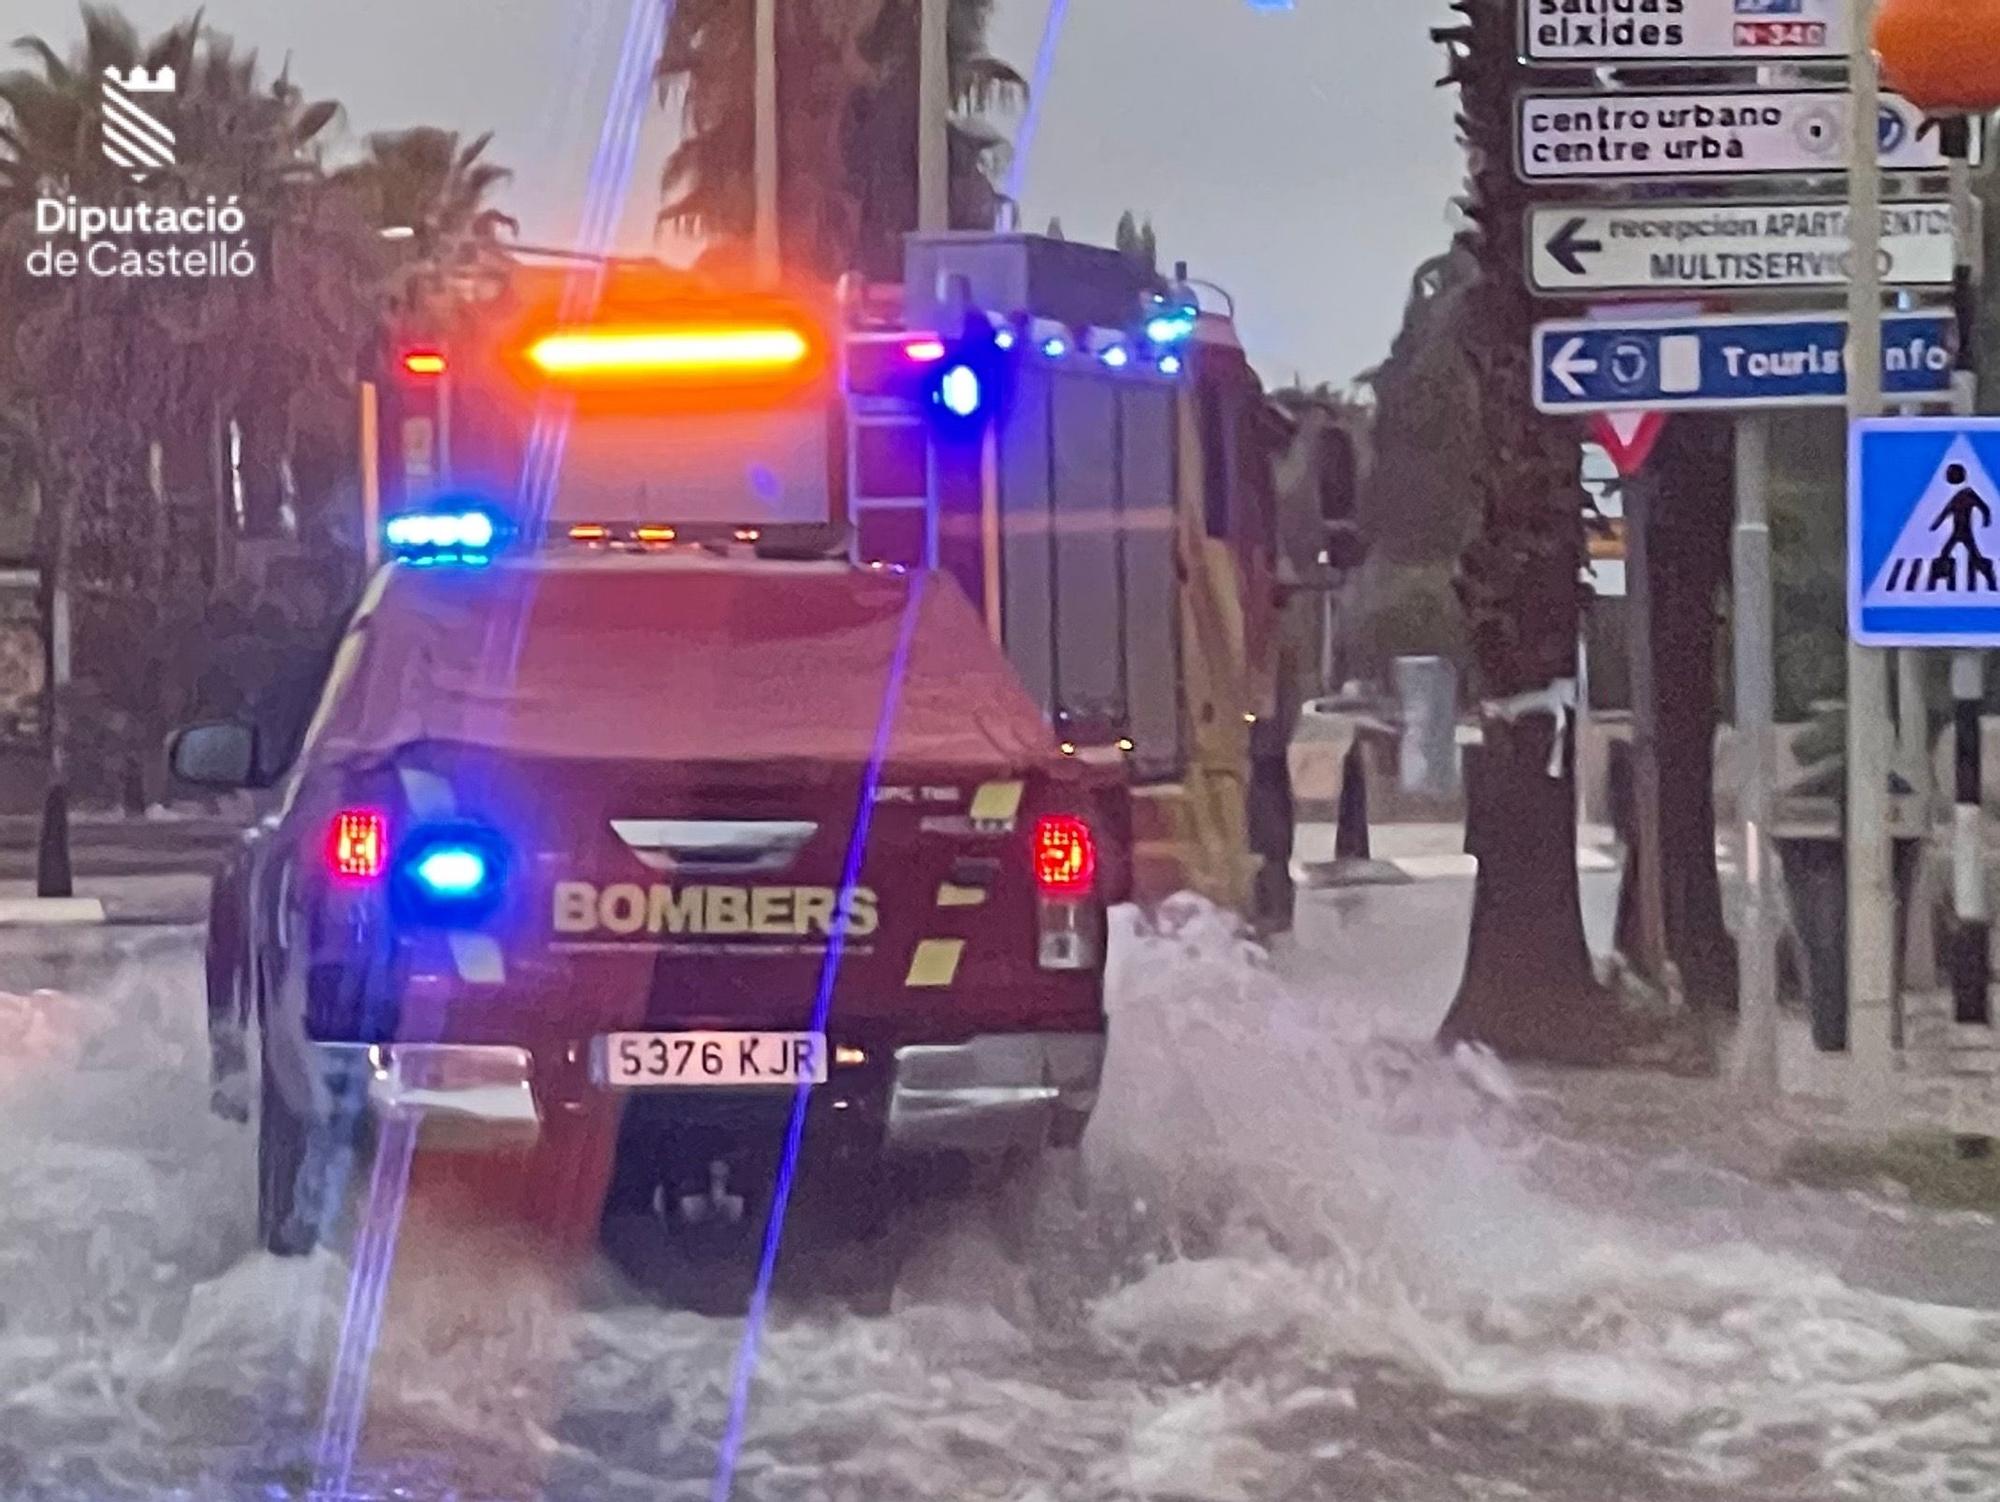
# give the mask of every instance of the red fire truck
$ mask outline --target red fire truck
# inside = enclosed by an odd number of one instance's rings
[[[915,239],[902,294],[725,293],[656,266],[510,266],[440,322],[396,330],[379,387],[381,532],[397,559],[370,581],[308,726],[190,726],[172,746],[176,774],[198,784],[275,789],[275,806],[215,881],[206,965],[219,1103],[259,1065],[259,1229],[275,1252],[309,1249],[338,1205],[333,1176],[356,1125],[383,1113],[530,1139],[539,1167],[497,1177],[566,1229],[759,1227],[797,1190],[849,1218],[910,1163],[1006,1163],[1076,1141],[1094,1104],[1103,1051],[1107,904],[1190,889],[1280,922],[1289,906],[1274,507],[1263,396],[1224,320],[1110,254],[1026,236]]]
[[[1285,638],[1272,462],[1285,437],[1226,315],[1204,309],[1186,282],[1163,283],[1114,251],[1014,233],[912,236],[903,286],[731,297],[652,262],[512,262],[435,321],[396,328],[385,345],[380,393],[380,505],[390,518],[449,494],[496,498],[513,514],[588,528],[615,516],[650,516],[685,545],[732,546],[752,555],[845,556],[858,566],[941,568],[963,591],[1041,709],[1065,754],[1121,765],[1132,786],[1134,892],[1149,902],[1189,888],[1274,928],[1289,922],[1291,817],[1284,751],[1293,709],[1287,659],[1315,649]],[[796,347],[686,343],[670,370],[633,348],[629,380],[551,392],[564,361],[602,360],[589,332],[660,317],[741,330],[771,315],[795,328]],[[527,332],[569,328],[571,343],[533,346]]]

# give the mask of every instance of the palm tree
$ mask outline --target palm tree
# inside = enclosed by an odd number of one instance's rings
[[[452,276],[495,263],[502,232],[518,233],[518,222],[490,203],[493,196],[512,176],[511,171],[484,158],[492,138],[490,132],[467,142],[456,133],[430,126],[367,136],[364,157],[334,174],[333,182],[358,196],[357,209],[381,241],[389,305],[404,311],[447,293]]]
[[[919,97],[919,0],[878,0],[879,11],[862,44],[873,75],[853,101],[845,141],[849,191],[860,205],[861,224],[853,265],[877,279],[899,279],[902,273],[902,237],[917,221],[917,117]],[[956,112],[949,126],[949,222],[954,229],[993,228],[1005,201],[995,183],[1008,164],[1009,140],[987,117],[1019,110],[1027,98],[1027,82],[1016,70],[986,52],[993,0],[948,0],[946,29],[950,95]]]
[[[917,0],[830,0],[827,4],[779,6],[778,52],[781,251],[787,265],[826,277],[857,267],[877,276],[901,274],[900,238],[916,219]],[[663,170],[661,224],[703,236],[726,255],[728,243],[748,240],[753,220],[752,0],[683,0],[674,12],[657,72],[663,102],[678,102],[686,133]],[[1004,163],[1005,139],[980,116],[994,107],[1018,105],[1027,87],[1016,72],[986,55],[984,44],[992,0],[949,0],[948,31],[952,97],[961,113],[952,123],[950,213],[954,227],[991,227],[1001,201],[993,176]]]
[[[1481,528],[1461,560],[1458,580],[1484,712],[1483,741],[1472,767],[1466,843],[1479,862],[1466,967],[1457,999],[1441,1027],[1442,1040],[1480,1042],[1507,1056],[1586,1062],[1611,1058],[1622,1045],[1616,1018],[1595,979],[1581,921],[1576,858],[1573,716],[1560,706],[1560,685],[1574,684],[1585,542],[1575,434],[1533,411],[1529,359],[1531,308],[1522,267],[1524,192],[1511,173],[1512,97],[1525,80],[1515,62],[1512,0],[1454,0],[1463,23],[1434,33],[1450,52],[1448,80],[1460,90],[1460,134],[1469,159],[1468,225],[1460,240],[1477,259],[1479,277],[1465,292],[1462,341],[1471,374],[1462,419],[1483,459],[1473,477]]]
[[[754,49],[752,0],[687,0],[674,8],[656,74],[663,102],[679,101],[685,134],[663,168],[661,225],[702,236],[725,255],[750,239],[754,220]],[[839,3],[777,6],[779,205],[781,253],[787,265],[827,275],[843,268],[858,234],[859,210],[848,189],[840,132],[827,123],[841,121],[869,74],[859,48],[873,0],[843,0]]]

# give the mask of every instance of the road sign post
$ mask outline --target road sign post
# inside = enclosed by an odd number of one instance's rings
[[[1651,527],[1659,485],[1654,477],[1641,473],[1628,477],[1622,491],[1627,545],[1627,593],[1630,606],[1628,651],[1633,717],[1634,858],[1641,972],[1658,982],[1671,1000],[1680,1001],[1681,985],[1668,942],[1664,901],[1664,871],[1657,730],[1658,716],[1657,660],[1653,647],[1653,598],[1650,569]]]
[[[1587,319],[1549,321],[1535,327],[1536,406],[1547,413],[1571,413],[1631,409],[1727,410],[1840,404],[1847,394],[1846,327],[1840,317],[1824,314],[1775,314],[1611,321]],[[1950,392],[1956,331],[1951,315],[1941,311],[1894,315],[1875,339],[1871,385],[1911,399],[1942,398]]]
[[[1887,1093],[1893,1062],[1895,1023],[1895,931],[1889,824],[1888,778],[1892,761],[1888,711],[1889,675],[1886,654],[1850,635],[1847,665],[1847,792],[1845,838],[1847,842],[1849,1046],[1863,1089],[1878,1095]],[[1848,412],[1851,423],[1876,417],[1881,408],[1884,331],[1878,270],[1881,188],[1878,136],[1864,126],[1879,115],[1879,81],[1871,41],[1874,0],[1848,0],[1849,58],[1848,201],[1853,270],[1848,286]],[[1856,483],[1850,455],[1850,489]]]
[[[1770,831],[1774,794],[1775,649],[1771,538],[1768,515],[1769,417],[1751,412],[1736,420],[1736,516],[1732,548],[1737,755],[1739,795],[1740,869],[1745,895],[1738,942],[1741,1045],[1738,1056],[1739,1084],[1756,1098],[1767,1098],[1778,1090],[1777,927],[1773,900]]]
[[[1985,882],[1982,715],[1985,679],[1983,654],[1963,649],[1954,655],[1950,677],[1954,703],[1954,924],[1950,969],[1956,1022],[1991,1025],[1991,930]],[[1976,343],[1973,337],[1978,307],[1979,263],[1969,207],[1974,201],[1969,167],[1976,125],[1967,115],[1941,121],[1941,143],[1950,163],[1949,181],[1954,212],[1966,219],[1955,239],[1954,304],[1960,327],[1959,357],[1954,379],[1953,411],[1963,419],[1977,411]]]

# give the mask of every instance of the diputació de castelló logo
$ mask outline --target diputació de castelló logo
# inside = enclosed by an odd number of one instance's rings
[[[25,260],[28,273],[38,278],[223,279],[255,276],[261,258],[245,234],[247,218],[234,195],[183,202],[153,201],[145,197],[111,204],[87,202],[76,194],[45,191],[36,201],[35,240]],[[174,68],[105,68],[99,82],[99,145],[105,160],[122,171],[139,192],[168,181],[164,175],[180,165],[180,144],[172,109],[179,85]]]

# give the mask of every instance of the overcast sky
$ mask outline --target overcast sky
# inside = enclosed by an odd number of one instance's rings
[[[1444,15],[1444,0],[1299,0],[1292,11],[1258,11],[1246,0],[1072,0],[1025,175],[1023,224],[1036,230],[1058,215],[1071,239],[1108,239],[1122,207],[1153,215],[1164,259],[1181,258],[1235,294],[1245,343],[1268,381],[1344,379],[1380,359],[1395,329],[1411,268],[1447,241],[1446,203],[1461,181],[1448,94],[1432,87],[1442,62],[1426,33]],[[295,77],[312,95],[342,100],[353,134],[422,123],[496,135],[493,157],[517,171],[506,203],[533,241],[572,243],[578,233],[588,179],[633,5],[665,0],[204,0],[207,18],[277,64],[290,53]],[[649,246],[659,164],[673,139],[674,121],[649,106],[619,232],[627,249]],[[992,47],[1026,74],[1033,63],[1048,0],[1000,0]],[[39,34],[66,48],[80,33],[75,0],[5,0],[5,35]],[[146,30],[159,30],[196,8],[187,0],[127,0],[123,8]]]

